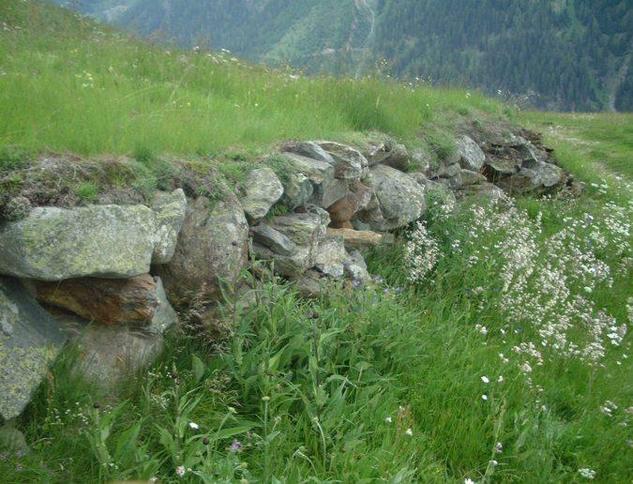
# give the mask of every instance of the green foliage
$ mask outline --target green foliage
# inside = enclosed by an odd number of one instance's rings
[[[4,146],[0,146],[0,172],[5,171],[9,171],[25,167],[29,161],[29,157],[33,155],[27,150],[19,146],[11,145]]]
[[[92,202],[96,200],[98,193],[98,187],[94,183],[90,182],[85,182],[80,184],[75,188],[74,192],[79,198],[85,202]]]
[[[244,64],[225,54],[182,52],[154,47],[113,32],[88,20],[77,18],[61,10],[30,0],[26,2],[4,2],[0,4],[0,17],[9,25],[19,28],[0,31],[0,56],[2,60],[0,82],[0,146],[19,145],[35,152],[50,150],[90,155],[106,153],[137,156],[146,163],[159,154],[193,155],[224,152],[233,146],[250,153],[284,139],[312,139],[335,137],[340,133],[363,129],[383,130],[406,141],[414,139],[420,127],[442,117],[445,110],[467,105],[474,111],[500,112],[501,105],[479,95],[468,97],[460,90],[412,89],[402,84],[366,79],[355,82],[325,77],[305,78]]]

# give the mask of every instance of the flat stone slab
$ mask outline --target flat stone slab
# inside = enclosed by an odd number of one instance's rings
[[[156,220],[154,211],[143,205],[127,206],[99,205],[69,209],[54,207],[41,207],[33,209],[28,217],[18,222],[10,222],[0,225],[0,273],[25,278],[53,281],[89,276],[96,277],[125,278],[148,273],[156,243]]]
[[[0,277],[0,414],[6,421],[20,415],[31,399],[33,393],[45,375],[50,364],[58,354],[67,339],[56,322],[17,281]]]

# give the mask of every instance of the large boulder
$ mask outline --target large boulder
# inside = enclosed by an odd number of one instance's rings
[[[156,243],[151,263],[158,264],[168,263],[174,255],[178,235],[184,222],[187,202],[183,189],[178,189],[170,193],[159,192],[156,196],[152,207],[155,213],[157,226],[155,235]]]
[[[177,323],[178,316],[167,300],[161,280],[157,277],[155,281],[158,304],[150,324],[141,328],[133,324],[125,324],[117,326],[108,326],[96,323],[91,323],[73,314],[62,312],[52,312],[55,318],[73,340],[78,349],[78,363],[76,370],[90,381],[105,390],[115,392],[119,383],[127,377],[132,376],[150,365],[163,349],[164,340],[163,335],[166,330]]]
[[[219,297],[222,283],[230,284],[234,283],[247,263],[249,227],[243,210],[237,197],[232,194],[227,194],[224,200],[212,202],[205,197],[200,197],[188,206],[184,223],[179,236],[174,256],[168,264],[155,266],[154,270],[162,279],[170,300],[177,306],[189,304],[196,297],[215,299]]]
[[[247,217],[251,222],[255,222],[265,217],[270,209],[282,196],[284,192],[284,188],[281,182],[273,170],[268,167],[261,167],[250,172],[244,185],[245,194],[241,199],[242,206]]]
[[[0,278],[0,369],[0,416],[6,421],[19,415],[30,401],[33,392],[47,372],[48,368],[66,341],[66,337],[57,324],[37,303],[31,295],[17,281],[6,278]]]
[[[81,207],[72,209],[42,207],[33,209],[27,218],[16,222],[3,223],[0,227],[0,273],[26,278],[54,281],[87,276],[106,277],[131,277],[148,272],[156,244],[156,219],[154,211],[144,206],[124,206],[109,205]]]
[[[424,187],[420,185],[411,177],[406,174],[387,166],[378,165],[371,168],[368,175],[364,181],[373,191],[372,199],[367,208],[358,213],[354,224],[358,228],[367,228],[378,231],[387,231],[405,226],[421,217],[426,209]]]
[[[169,260],[174,252],[177,235],[183,222],[186,201],[182,190],[177,190],[173,193],[159,196],[154,204],[155,210],[143,205],[97,205],[67,209],[55,207],[39,207],[31,210],[27,217],[19,221],[0,223],[0,273],[23,278],[54,281],[83,277],[128,278],[149,272],[151,262],[163,263]]]
[[[31,281],[37,298],[40,302],[68,310],[88,320],[108,325],[117,325],[127,323],[143,326],[150,324],[159,305],[156,283],[150,275],[146,274],[128,279],[110,279],[88,278],[71,279],[59,282]]]
[[[463,168],[477,173],[483,166],[486,159],[486,155],[474,140],[467,136],[462,136],[456,140],[456,144],[457,152],[460,158],[460,163]]]

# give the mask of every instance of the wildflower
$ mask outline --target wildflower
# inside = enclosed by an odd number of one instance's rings
[[[189,422],[189,427],[193,430],[197,430],[199,429],[199,425],[197,423],[193,422]]]
[[[503,383],[504,381],[504,377],[501,375],[500,375],[497,380],[498,383]]]
[[[490,379],[486,376],[482,376],[481,379],[484,384],[488,384],[490,383]]]
[[[595,478],[596,473],[594,470],[587,468],[581,468],[579,469],[578,470],[579,474],[584,478],[591,480]]]
[[[260,399],[265,402],[266,402],[270,401],[270,397],[269,396],[265,396]]]
[[[392,418],[391,416],[387,416],[385,419],[385,422],[389,424],[392,423]]]
[[[236,453],[241,452],[243,446],[242,445],[238,440],[234,439],[229,449],[231,453]]]
[[[497,442],[495,446],[495,452],[499,454],[503,452],[503,444],[501,442]]]
[[[487,327],[479,324],[478,324],[474,327],[484,336],[488,334],[488,330]]]
[[[487,401],[488,399],[488,395],[484,394],[481,396],[482,400]]]
[[[186,470],[184,466],[181,465],[176,468],[176,473],[178,476],[179,477],[184,477]]]
[[[471,480],[473,479],[467,478],[464,480],[464,484],[475,484],[475,481]]]
[[[409,436],[413,436],[413,430],[410,428],[408,428],[405,432],[406,435]]]
[[[488,463],[494,467],[498,466],[498,461],[494,460],[492,460]]]

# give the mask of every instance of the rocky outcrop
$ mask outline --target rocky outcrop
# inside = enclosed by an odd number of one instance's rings
[[[89,278],[71,279],[59,282],[31,281],[38,301],[65,309],[74,313],[89,321],[93,321],[107,325],[114,325],[127,323],[142,326],[149,325],[153,318],[159,303],[157,293],[156,283],[150,275],[146,274],[128,279],[105,279]]]
[[[33,209],[27,217],[15,222],[6,222],[0,225],[0,273],[17,277],[53,281],[89,276],[94,277],[125,278],[148,273],[154,255],[160,261],[167,260],[174,247],[181,213],[184,209],[184,199],[179,192],[175,197],[157,205],[157,212],[143,205],[125,206],[111,205],[79,207],[70,209],[51,207],[40,207]]]
[[[372,199],[367,208],[360,212],[354,222],[354,226],[359,229],[367,228],[371,230],[382,231],[387,231],[402,227],[420,218],[423,214],[426,208],[424,192],[424,188],[411,177],[406,174],[387,166],[378,165],[371,168],[365,182],[373,191]]]
[[[46,373],[49,366],[57,355],[66,341],[66,337],[53,319],[17,281],[0,277],[0,369],[0,416],[6,420],[18,416],[29,402],[32,394]]]
[[[245,182],[245,194],[240,200],[244,211],[249,221],[256,222],[264,218],[270,209],[282,196],[284,192],[284,188],[281,182],[273,170],[267,167],[261,167],[250,172]]]
[[[188,206],[184,223],[179,235],[174,256],[168,264],[155,266],[153,271],[162,278],[170,300],[177,306],[187,305],[196,297],[208,298],[216,300],[220,294],[221,284],[233,284],[247,263],[249,230],[245,214],[236,195],[229,194],[225,200],[212,202],[205,197],[199,197]]]

